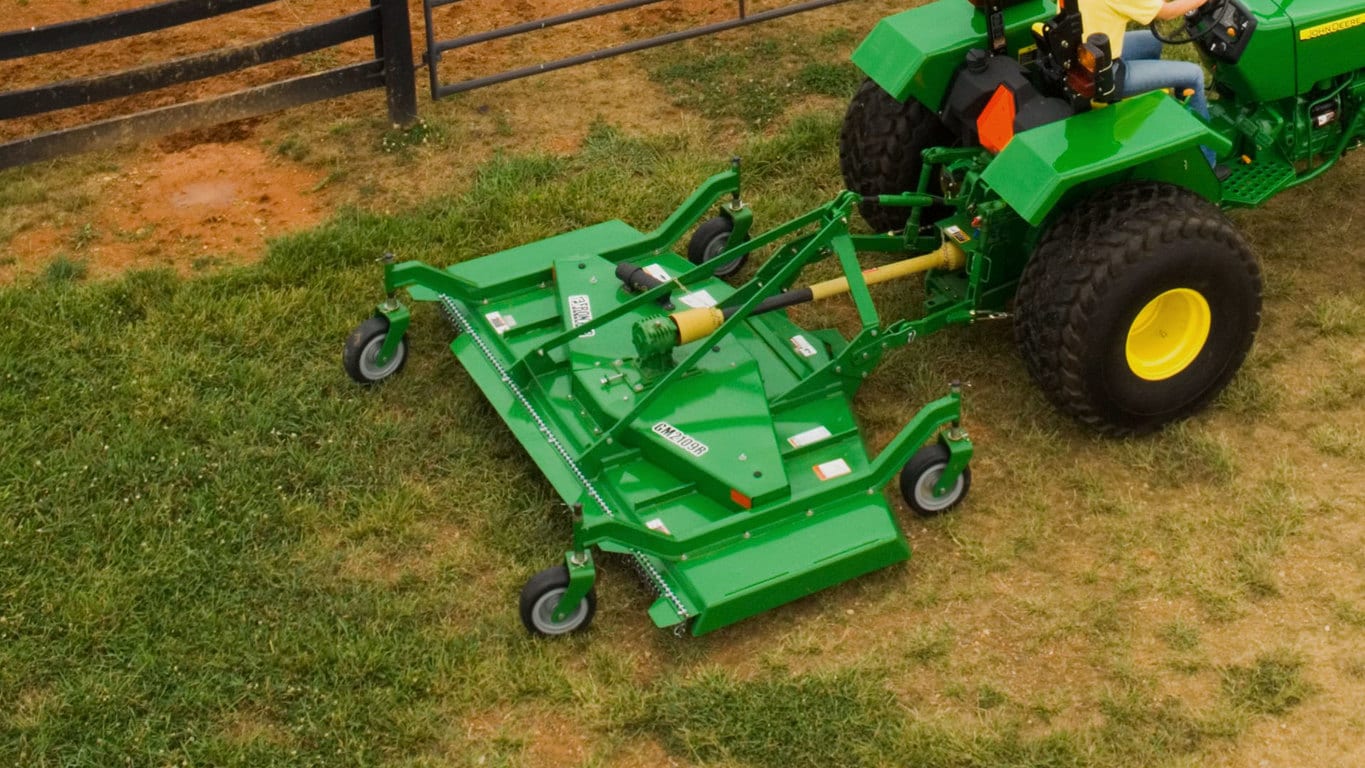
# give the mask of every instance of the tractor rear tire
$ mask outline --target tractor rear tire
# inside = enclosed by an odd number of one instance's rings
[[[922,166],[922,151],[930,147],[952,145],[954,137],[934,113],[912,98],[900,103],[870,79],[865,79],[850,102],[842,126],[839,143],[840,165],[846,187],[862,195],[897,194],[917,190]],[[910,212],[908,208],[891,208],[865,202],[859,205],[862,216],[874,230],[884,232],[903,230]],[[947,214],[948,209],[943,206],[930,206],[922,217],[922,222],[929,223]],[[932,178],[928,192],[940,194],[938,178]]]
[[[1246,357],[1258,328],[1262,303],[1260,268],[1248,244],[1218,208],[1183,187],[1141,181],[1102,191],[1062,215],[1045,233],[1021,276],[1015,302],[1015,336],[1028,371],[1051,402],[1063,412],[1101,432],[1117,436],[1147,433],[1200,411],[1224,389]]]

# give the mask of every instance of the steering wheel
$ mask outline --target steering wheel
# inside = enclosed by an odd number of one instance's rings
[[[1197,24],[1201,17],[1211,18],[1216,16],[1227,0],[1209,0],[1205,4],[1186,13],[1184,17],[1183,29],[1185,37],[1166,37],[1158,30],[1158,21],[1154,19],[1148,26],[1154,37],[1162,43],[1171,44],[1181,44],[1196,43],[1213,33],[1217,25],[1212,24],[1202,25]]]

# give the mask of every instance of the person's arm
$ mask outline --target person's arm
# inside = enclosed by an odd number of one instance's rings
[[[1156,18],[1162,20],[1167,20],[1179,17],[1205,4],[1208,0],[1171,0],[1170,2],[1166,2],[1157,13]]]

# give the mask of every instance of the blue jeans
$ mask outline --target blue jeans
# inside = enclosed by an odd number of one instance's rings
[[[1190,109],[1207,121],[1209,117],[1208,104],[1204,86],[1204,70],[1192,62],[1161,60],[1162,43],[1154,37],[1150,30],[1127,31],[1124,38],[1122,60],[1123,70],[1119,93],[1120,98],[1163,88],[1176,88],[1178,93],[1194,91],[1188,102]],[[1200,146],[1210,165],[1215,165],[1216,157],[1210,149]]]

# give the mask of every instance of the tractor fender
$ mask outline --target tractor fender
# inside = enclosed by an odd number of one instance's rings
[[[1163,91],[1144,94],[1022,132],[1014,136],[982,173],[982,181],[1029,224],[1037,227],[1053,212],[1079,198],[1120,181],[1145,180],[1165,182],[1187,188],[1217,205],[1221,200],[1221,186],[1199,148],[1203,144],[1219,155],[1231,150],[1231,143]]]
[[[964,61],[967,51],[973,48],[989,48],[986,15],[965,0],[939,0],[885,18],[876,25],[852,55],[853,63],[890,95],[902,102],[913,97],[931,110],[939,111],[954,74]],[[1034,42],[1030,30],[1033,24],[1052,18],[1058,12],[1053,0],[1022,0],[1004,10],[1008,55],[1017,57],[1033,48]]]

